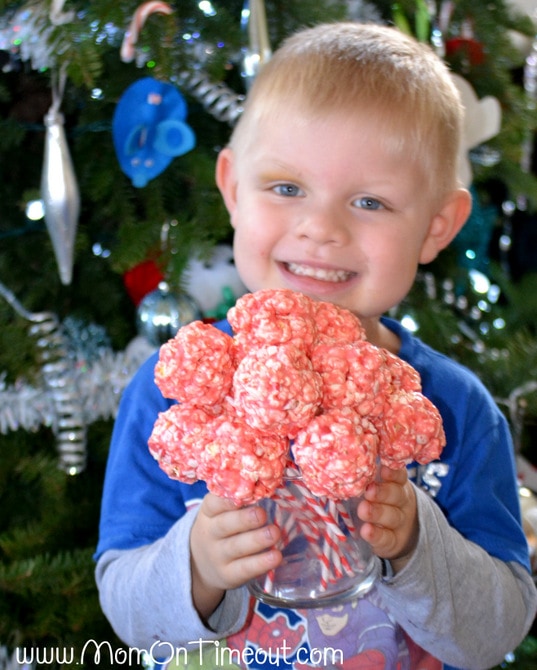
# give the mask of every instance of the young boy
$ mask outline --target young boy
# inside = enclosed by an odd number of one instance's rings
[[[463,226],[471,207],[469,194],[457,182],[457,159],[462,112],[457,92],[443,63],[426,47],[388,27],[343,23],[307,29],[290,38],[259,74],[230,143],[218,157],[217,178],[235,233],[235,262],[248,289],[288,288],[354,311],[365,327],[369,341],[400,356],[420,372],[424,392],[441,411],[448,442],[439,462],[400,471],[382,467],[380,481],[370,486],[358,508],[363,534],[382,563],[383,575],[366,598],[329,608],[297,611],[273,608],[252,600],[244,584],[278,565],[282,555],[274,546],[279,536],[257,505],[238,509],[231,502],[208,493],[203,483],[188,485],[168,479],[148,452],[147,441],[158,413],[170,406],[153,383],[154,357],[145,364],[126,391],[116,423],[105,482],[97,570],[102,608],[123,641],[169,661],[169,667],[221,667],[230,660],[252,668],[487,668],[498,663],[522,640],[534,618],[537,598],[529,571],[527,545],[520,523],[512,450],[507,425],[490,396],[472,373],[435,352],[383,314],[403,299],[413,283],[418,265],[431,262]]]

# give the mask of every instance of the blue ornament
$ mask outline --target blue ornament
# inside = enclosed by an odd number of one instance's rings
[[[137,81],[127,88],[117,105],[113,118],[112,129],[114,145],[121,169],[131,179],[134,186],[141,188],[164,171],[174,157],[185,154],[195,146],[196,140],[193,130],[185,122],[187,114],[187,103],[176,86],[148,77]]]

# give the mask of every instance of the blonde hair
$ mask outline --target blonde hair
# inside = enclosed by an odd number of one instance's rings
[[[429,47],[388,26],[345,22],[320,25],[300,31],[286,40],[258,75],[247,97],[244,111],[232,135],[230,145],[235,151],[247,145],[249,134],[257,122],[281,122],[288,108],[297,109],[306,116],[320,117],[335,112],[351,113],[358,111],[374,114],[382,130],[378,142],[395,153],[416,161],[423,171],[424,176],[437,191],[445,192],[457,186],[457,160],[462,128],[463,110],[458,91],[445,64]]]

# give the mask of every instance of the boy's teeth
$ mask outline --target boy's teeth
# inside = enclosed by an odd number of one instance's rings
[[[332,270],[310,267],[312,266],[301,265],[294,263],[288,263],[287,266],[290,272],[297,275],[311,277],[318,280],[336,282],[342,282],[348,280],[352,273],[342,270]]]

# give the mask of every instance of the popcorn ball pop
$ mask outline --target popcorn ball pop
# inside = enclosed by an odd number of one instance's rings
[[[415,460],[423,464],[438,457],[445,443],[441,417],[435,406],[422,395],[419,373],[396,356],[365,341],[365,332],[357,316],[331,303],[315,301],[302,294],[284,289],[267,289],[241,297],[227,315],[235,337],[198,321],[182,327],[175,337],[161,347],[154,380],[164,395],[179,402],[158,417],[148,444],[151,452],[168,476],[188,483],[203,479],[211,492],[245,506],[270,497],[290,504],[284,482],[290,473],[311,510],[306,517],[281,524],[282,538],[293,539],[298,531],[306,533],[314,545],[322,538],[321,556],[323,589],[346,574],[341,560],[349,560],[346,553],[333,548],[356,532],[340,503],[345,500],[360,497],[376,475],[379,463],[400,469]],[[269,574],[264,590],[270,589],[272,580]]]
[[[379,453],[381,462],[395,469],[404,467],[408,463],[415,460],[420,463],[427,463],[438,457],[445,442],[444,432],[441,423],[438,419],[438,411],[428,398],[416,391],[396,391],[389,396],[382,422],[379,422]]]
[[[322,379],[320,374],[314,370],[312,363],[304,351],[293,344],[285,344],[280,346],[274,345],[257,349],[246,355],[237,366],[233,381],[233,402],[238,414],[252,427],[267,431],[277,431],[289,438],[295,438],[300,429],[311,421],[320,410],[322,399]]]
[[[198,470],[201,458],[201,443],[199,435],[212,416],[205,409],[183,405],[173,405],[166,412],[160,413],[155,423],[149,442],[150,452],[158,462],[162,470],[172,479],[178,479],[186,483],[195,483],[198,479]]]
[[[178,400],[179,402],[210,406],[222,402],[230,391],[234,372],[234,346],[233,339],[212,326],[195,320],[179,329],[175,337],[162,345],[159,352],[159,359],[155,367],[155,381],[164,396]]]
[[[197,443],[201,446],[200,461],[198,471],[199,478],[211,482],[211,492],[224,497],[229,496],[229,491],[233,490],[233,500],[239,505],[246,505],[263,498],[271,496],[282,480],[287,459],[288,443],[287,439],[274,433],[265,433],[251,427],[230,412],[223,412],[203,427],[199,433]]]
[[[365,341],[359,341],[351,344],[341,344],[337,342],[323,343],[314,348],[312,355],[313,368],[320,373],[323,385],[323,405],[324,409],[350,407],[363,416],[380,415],[384,409],[386,396],[389,392],[392,381],[392,375],[386,364],[381,350]]]
[[[327,497],[338,500],[356,497],[356,491],[363,491],[375,476],[379,437],[373,424],[348,407],[338,409],[331,409],[321,414],[311,421],[298,435],[292,449],[295,461],[309,490],[316,496]]]
[[[228,320],[235,334],[236,345],[244,354],[263,346],[293,344],[309,354],[312,346],[316,340],[315,303],[302,294],[289,291],[277,291],[269,290],[247,294],[240,298],[236,305],[228,311]]]

